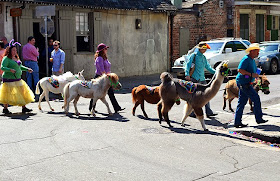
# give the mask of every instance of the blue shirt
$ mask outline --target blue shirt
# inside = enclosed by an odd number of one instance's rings
[[[247,56],[244,56],[242,60],[241,60],[239,65],[238,68],[238,69],[242,69],[247,71],[248,72],[252,73],[256,73],[257,67],[254,59],[252,59],[249,55],[245,55]],[[237,84],[249,84],[250,82],[254,82],[255,78],[252,77],[246,78],[248,76],[243,75],[239,72],[237,75],[236,80]]]
[[[212,68],[208,61],[207,61],[205,56],[199,51],[196,53],[192,53],[189,59],[187,60],[185,68],[185,76],[189,76],[189,72],[195,55],[195,59],[194,61],[195,65],[195,69],[192,75],[192,78],[196,79],[198,81],[203,81],[205,80],[205,76],[204,69],[207,69],[210,73],[214,74],[215,73],[215,69]]]
[[[58,72],[60,68],[60,65],[63,64],[64,64],[65,58],[65,52],[63,50],[59,49],[58,49],[57,53],[55,50],[52,51],[51,56],[53,59],[53,64],[52,71],[54,72]]]

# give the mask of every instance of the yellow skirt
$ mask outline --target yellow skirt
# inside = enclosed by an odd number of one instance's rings
[[[5,104],[7,104],[15,106],[23,106],[27,104],[35,101],[34,98],[35,97],[33,93],[27,84],[22,80],[18,80],[20,81],[10,82],[5,82],[1,84],[0,89],[0,103]]]

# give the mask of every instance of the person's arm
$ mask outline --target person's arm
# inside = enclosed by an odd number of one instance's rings
[[[239,70],[237,71],[243,75],[247,75],[254,78],[258,78],[260,76],[256,73],[251,73],[243,69],[237,69]]]
[[[34,46],[33,46],[31,50],[31,52],[34,56],[38,57],[39,56],[39,52],[37,48]]]
[[[1,64],[1,70],[6,72],[10,72],[11,70],[11,68],[8,68],[9,62],[8,58],[6,57],[4,57]]]
[[[60,67],[59,72],[61,73],[63,69],[63,67],[65,60],[65,52],[63,52],[61,53],[60,62]]]
[[[204,56],[205,66],[205,67],[210,73],[215,74],[215,68],[214,70]]]
[[[185,72],[186,80],[190,80],[190,76],[189,72],[194,58],[195,57],[195,53],[191,54],[191,55],[187,61],[185,67]]]

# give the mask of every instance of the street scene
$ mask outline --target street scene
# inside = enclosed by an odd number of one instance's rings
[[[21,180],[170,180],[186,180],[190,181],[205,180],[260,180],[279,180],[278,172],[280,164],[280,88],[278,83],[280,76],[280,1],[269,0],[265,1],[257,0],[246,1],[240,0],[122,0],[76,1],[36,0],[30,1],[0,0],[0,106],[0,181]]]

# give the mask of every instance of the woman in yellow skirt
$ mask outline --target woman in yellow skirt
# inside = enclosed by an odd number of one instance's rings
[[[6,49],[1,65],[1,70],[3,71],[2,78],[2,82],[3,82],[0,87],[0,103],[4,104],[3,114],[11,114],[11,113],[8,109],[8,105],[18,106],[22,106],[22,113],[32,112],[32,109],[28,109],[25,105],[31,102],[35,102],[34,97],[35,97],[33,93],[27,84],[21,79],[22,71],[27,71],[31,73],[33,72],[33,70],[27,67],[23,66],[21,62],[17,53],[16,44],[21,45],[17,42],[14,43],[14,40],[11,40],[8,47]]]

